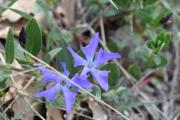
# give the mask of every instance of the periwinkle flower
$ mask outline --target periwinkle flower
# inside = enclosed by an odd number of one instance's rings
[[[41,73],[42,74],[44,79],[43,78],[43,83],[45,84],[49,82],[54,82],[55,84],[51,87],[43,91],[36,93],[35,97],[44,97],[49,100],[51,100],[55,99],[55,98],[57,91],[62,90],[64,98],[64,99],[66,106],[66,110],[68,114],[70,112],[75,101],[75,98],[79,89],[80,88],[78,88],[70,82],[61,77],[60,75],[55,73],[48,69],[44,67],[39,67],[39,69]],[[71,78],[71,80],[80,86],[85,89],[89,89],[93,87],[93,84],[86,80],[86,78],[82,73],[80,76],[77,74],[75,74],[74,77]],[[59,63],[61,64],[63,68],[63,72],[62,73],[67,77],[69,76],[69,72],[66,69],[66,64],[63,62]],[[75,90],[70,90],[70,88],[72,88]],[[82,76],[84,77],[81,77]]]
[[[99,85],[106,91],[108,90],[108,77],[109,71],[103,70],[99,70],[98,68],[105,63],[112,59],[116,59],[121,57],[121,55],[117,53],[109,53],[104,50],[101,47],[100,49],[96,56],[95,57],[96,50],[98,46],[99,38],[99,33],[96,33],[91,39],[90,43],[87,46],[83,47],[82,46],[82,51],[84,54],[86,58],[86,60],[73,51],[73,49],[72,48],[68,48],[68,49],[72,55],[72,56],[74,60],[74,66],[76,67],[82,65],[84,66],[83,71],[81,72],[86,73],[90,72],[92,75],[96,80]]]

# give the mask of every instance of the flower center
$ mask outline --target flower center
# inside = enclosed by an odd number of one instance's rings
[[[65,86],[66,85],[66,81],[65,80],[61,80],[60,83],[61,85]]]
[[[93,66],[93,61],[88,61],[88,66],[87,64],[88,68],[93,68],[94,64]]]

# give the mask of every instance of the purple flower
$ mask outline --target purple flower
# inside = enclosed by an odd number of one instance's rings
[[[98,69],[101,65],[112,59],[120,58],[121,56],[120,54],[116,53],[108,53],[104,50],[101,48],[95,57],[95,53],[98,46],[99,39],[99,35],[97,32],[91,39],[91,40],[88,46],[82,47],[82,51],[84,54],[86,58],[86,60],[73,51],[72,47],[67,49],[71,52],[73,59],[74,57],[74,64],[75,68],[77,66],[83,65],[84,67],[82,72],[85,73],[90,72],[92,75],[96,80],[99,85],[106,91],[108,90],[108,77],[109,71],[103,70],[103,71]]]
[[[55,98],[57,91],[62,90],[64,98],[64,99],[66,106],[66,110],[68,113],[70,112],[75,101],[75,98],[79,89],[68,81],[64,80],[64,78],[63,78],[59,75],[44,67],[39,67],[39,69],[41,73],[42,74],[44,79],[43,78],[43,83],[45,84],[52,81],[55,83],[53,86],[43,91],[36,93],[35,97],[44,97],[49,100],[51,100],[55,99]],[[86,80],[86,77],[83,75],[81,75],[75,74],[73,78],[70,79],[73,81],[77,84],[85,89],[89,89],[93,87],[93,84]],[[67,77],[69,76],[69,72],[66,69],[66,64],[63,62],[59,63],[61,64],[63,68],[63,72],[62,73]],[[74,89],[73,91],[69,89],[72,87]]]

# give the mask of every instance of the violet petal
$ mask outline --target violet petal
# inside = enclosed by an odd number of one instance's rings
[[[75,98],[77,94],[75,93],[77,92],[70,91],[67,87],[63,87],[63,91],[64,99],[66,106],[66,111],[67,113],[71,112],[72,107],[75,101]]]
[[[74,60],[74,66],[76,67],[82,65],[86,65],[86,60],[85,60],[80,56],[71,49],[73,48],[68,48],[68,49],[72,56]]]
[[[42,75],[43,75],[43,80],[44,78],[43,83],[45,84],[51,81],[54,81],[56,83],[60,82],[62,79],[62,77],[61,77],[57,74],[48,69],[44,67],[39,67],[39,69]]]
[[[91,69],[91,73],[96,80],[99,85],[106,91],[108,91],[108,87],[109,89],[108,84],[108,77],[109,71],[102,71],[95,69]]]
[[[93,60],[95,53],[96,50],[98,46],[99,37],[99,33],[96,33],[91,39],[90,43],[86,46],[81,48],[83,49],[82,50],[86,57],[87,61],[93,61]]]
[[[38,97],[44,97],[49,100],[51,100],[55,99],[56,93],[61,87],[60,84],[57,84],[49,88],[48,89],[41,92],[36,93],[35,96]]]
[[[108,61],[114,59],[120,58],[122,56],[118,53],[111,53],[113,52],[109,53],[102,49],[100,49],[97,55],[93,64],[94,64],[94,66],[98,67]]]

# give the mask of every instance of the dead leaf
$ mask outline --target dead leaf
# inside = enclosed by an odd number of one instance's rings
[[[93,119],[98,120],[107,120],[108,118],[107,113],[106,115],[105,111],[103,111],[102,107],[95,101],[93,99],[89,98],[89,103],[88,101],[89,107],[91,110],[93,114]]]
[[[7,11],[3,12],[0,18],[0,37],[2,38],[6,38],[8,29],[10,27],[14,30],[12,31],[18,33],[23,25],[24,27],[27,22],[27,20],[23,19],[22,18],[20,15],[10,10],[5,10]],[[43,12],[43,11],[36,13],[34,13],[33,9],[34,3],[35,5],[36,0],[28,0],[30,1],[24,0],[19,0],[12,6],[11,7],[11,8],[19,10],[24,12],[28,14],[33,14],[35,18],[38,22],[43,28],[43,29],[47,29],[48,27],[48,23],[46,17]]]
[[[33,120],[34,114],[34,113],[30,108],[22,96],[19,96],[17,100],[15,102],[12,107],[12,109],[15,115],[18,114],[23,113],[21,115],[23,116],[17,116],[21,118],[18,119],[29,120]],[[27,98],[30,102],[31,100]]]
[[[58,25],[61,26],[65,28],[69,28],[70,26],[70,21],[67,19],[66,14],[67,14],[64,9],[60,6],[59,6],[55,9],[54,14],[54,16]]]
[[[7,33],[8,33],[10,27],[8,26],[3,28],[0,26],[0,36],[1,38],[6,38],[7,37]],[[2,29],[1,28],[2,28]]]
[[[19,10],[27,13],[28,14],[33,13],[33,4],[34,4],[36,0],[27,0],[29,1],[25,0],[18,0],[11,8]],[[7,20],[11,22],[18,22],[16,21],[20,20],[21,16],[14,12],[10,10],[6,10],[1,16],[1,21],[3,20]]]
[[[59,109],[55,108],[48,108],[47,113],[47,120],[64,120],[63,117],[63,115]]]
[[[65,12],[65,16],[69,21],[71,26],[74,22],[75,14],[75,12],[76,0],[62,0],[61,2],[61,6],[64,10]]]

